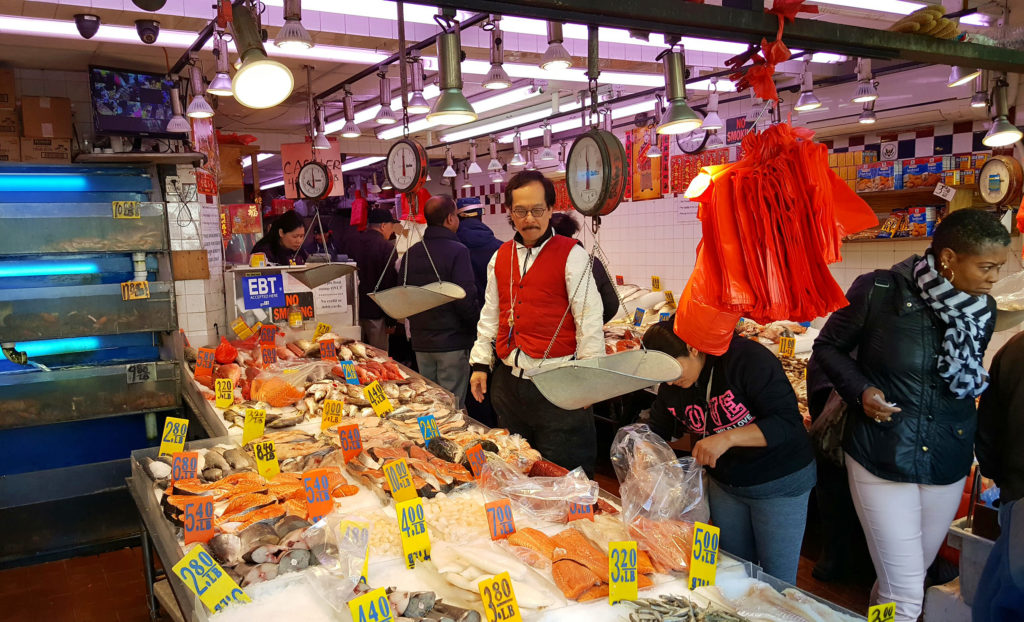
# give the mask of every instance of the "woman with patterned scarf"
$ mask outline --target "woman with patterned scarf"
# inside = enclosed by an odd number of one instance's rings
[[[948,215],[936,228],[932,243],[923,257],[915,255],[891,268],[860,276],[846,293],[850,304],[832,314],[814,344],[814,356],[848,406],[843,442],[851,492],[878,578],[872,593],[872,604],[895,602],[897,621],[916,622],[922,610],[925,574],[937,554],[957,510],[971,465],[976,422],[976,399],[989,383],[982,359],[994,328],[997,304],[988,294],[1007,258],[1008,232],[990,212],[965,208]]]

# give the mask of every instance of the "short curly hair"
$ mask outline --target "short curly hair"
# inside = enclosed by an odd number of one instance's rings
[[[993,245],[1008,246],[1010,242],[1010,234],[994,214],[983,209],[967,208],[951,212],[939,223],[935,229],[931,246],[932,251],[938,254],[943,248],[948,248],[958,254],[978,254],[984,251],[986,246]]]

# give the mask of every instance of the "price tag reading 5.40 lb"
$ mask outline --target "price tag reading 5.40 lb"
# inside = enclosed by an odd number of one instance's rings
[[[385,464],[384,469],[388,484],[390,488],[392,496],[396,503],[409,500],[419,496],[413,484],[406,460],[403,458]]]
[[[883,604],[874,605],[869,607],[867,616],[868,622],[893,622],[895,619],[895,607],[894,603],[885,603]]]
[[[243,434],[243,445],[244,445],[263,436],[265,431],[266,413],[264,409],[248,408],[245,411]]]
[[[514,534],[516,530],[509,499],[503,499],[487,503],[486,502],[485,506],[492,541],[506,538]]]
[[[201,544],[194,548],[172,567],[173,573],[190,589],[196,594],[207,608],[213,612],[219,611],[231,603],[247,603],[251,600],[238,585],[210,555]]]
[[[694,525],[694,531],[689,572],[689,589],[694,589],[701,586],[714,585],[715,579],[720,529],[703,523],[697,522]]]
[[[112,210],[113,218],[118,219],[137,219],[141,218],[141,210],[138,201],[112,201]]]
[[[256,458],[258,470],[261,476],[268,480],[272,479],[281,472],[276,454],[276,450],[274,442],[270,440],[266,440],[255,444],[253,450]]]
[[[379,381],[374,381],[363,389],[364,396],[370,403],[377,415],[382,417],[386,414],[392,412],[394,408],[384,391]]]
[[[347,463],[357,456],[362,449],[360,432],[357,423],[338,427],[340,442],[344,462]]]
[[[188,420],[178,418],[168,417],[165,421],[162,433],[159,455],[163,455],[172,456],[176,453],[181,452],[183,448],[188,427]]]
[[[303,477],[303,483],[306,495],[309,521],[314,523],[331,512],[333,508],[333,500],[330,494],[330,488],[327,469],[318,469],[306,473]]]
[[[795,353],[795,337],[779,337],[779,355],[785,357],[793,357]]]
[[[323,404],[321,427],[321,431],[325,430],[333,426],[337,426],[340,422],[343,414],[344,400],[325,400]]]
[[[493,577],[479,582],[478,587],[488,622],[521,622],[521,616],[512,585],[509,573],[505,571]]]
[[[394,619],[385,588],[377,588],[349,601],[349,608],[353,622],[393,622]]]
[[[208,542],[213,536],[213,496],[196,496],[187,502],[184,509],[184,539],[185,545],[194,542]]]
[[[215,391],[216,399],[215,404],[217,408],[226,409],[234,403],[234,390],[233,381],[228,378],[219,378],[215,380]]]
[[[609,604],[615,604],[623,600],[636,600],[638,593],[637,570],[637,543],[633,541],[618,541],[609,543],[609,574],[610,578],[609,593]]]
[[[198,452],[178,452],[173,454],[171,475],[172,481],[178,481],[197,478],[198,456]]]
[[[149,284],[148,281],[130,281],[121,283],[122,300],[126,301],[144,299],[148,299],[151,297]]]
[[[406,501],[396,503],[396,510],[399,524],[403,550],[407,568],[411,569],[415,567],[417,561],[425,561],[430,559],[430,545],[429,536],[426,530],[422,499],[417,497]]]

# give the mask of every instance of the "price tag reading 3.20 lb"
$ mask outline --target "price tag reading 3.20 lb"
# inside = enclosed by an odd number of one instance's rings
[[[394,618],[391,610],[389,600],[385,588],[378,588],[359,596],[349,601],[350,614],[353,622],[393,622]]]
[[[162,431],[161,442],[159,450],[159,455],[173,456],[174,454],[182,451],[187,433],[188,425],[188,420],[179,418],[167,417]]]
[[[868,622],[894,622],[895,618],[895,607],[894,603],[885,603],[883,604],[874,605],[869,607],[867,618]]]
[[[244,445],[263,436],[265,431],[266,413],[264,409],[248,408],[245,411],[242,443]]]
[[[233,381],[229,378],[219,378],[215,380],[215,407],[222,409],[226,409],[234,403],[234,390]]]
[[[259,474],[263,477],[268,480],[272,479],[281,472],[276,454],[276,448],[274,442],[270,440],[266,440],[255,444],[253,450],[256,458]]]
[[[377,415],[382,417],[386,414],[392,412],[394,408],[384,391],[379,381],[375,380],[364,388],[363,392],[365,397],[370,403]]]
[[[210,555],[202,545],[197,545],[176,564],[172,568],[173,573],[192,591],[196,594],[207,608],[214,613],[233,603],[244,603],[251,602],[250,598]]]
[[[422,499],[418,497],[395,504],[403,550],[407,568],[411,569],[415,567],[417,561],[425,561],[430,559],[430,543],[429,536],[426,530]]]
[[[397,502],[406,501],[418,497],[418,494],[412,482],[412,477],[405,459],[403,458],[385,464],[384,469],[388,484],[390,488],[393,499]]]
[[[478,587],[481,597],[486,617],[489,622],[521,622],[522,620],[509,573],[506,571],[492,577],[479,582]]]
[[[638,595],[637,564],[638,557],[636,541],[618,541],[609,543],[609,574],[610,578],[609,591],[609,604],[615,604],[623,600],[636,600]]]
[[[689,589],[694,589],[701,586],[714,585],[715,579],[720,529],[697,521],[694,525],[694,531],[689,572]]]
[[[484,504],[487,515],[488,523],[492,540],[498,540],[506,538],[514,534],[516,530],[510,502],[509,498],[495,501]]]

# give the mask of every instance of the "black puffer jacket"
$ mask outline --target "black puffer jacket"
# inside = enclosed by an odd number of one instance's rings
[[[948,485],[966,476],[970,469],[977,418],[974,398],[958,399],[936,371],[946,324],[927,306],[911,273],[919,256],[913,256],[889,269],[859,276],[846,294],[850,304],[832,315],[814,343],[814,356],[849,407],[844,436],[844,448],[856,461],[878,477],[892,481],[932,485]],[[888,401],[903,409],[888,422],[876,422],[864,414],[860,402],[862,392],[871,385],[881,390]],[[994,299],[987,298],[992,317],[983,337],[982,352],[986,348],[993,332],[996,307]],[[857,348],[857,361],[849,355]]]

